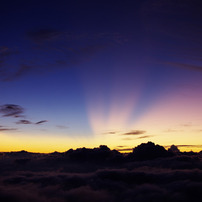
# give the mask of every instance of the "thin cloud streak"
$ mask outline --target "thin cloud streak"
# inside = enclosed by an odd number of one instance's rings
[[[135,139],[141,139],[153,137],[152,135],[144,135],[146,136],[141,136]]]
[[[47,120],[42,120],[35,123],[36,124],[38,125],[41,124],[48,122]]]
[[[132,131],[122,134],[123,135],[141,135],[147,132],[143,130],[132,130]]]

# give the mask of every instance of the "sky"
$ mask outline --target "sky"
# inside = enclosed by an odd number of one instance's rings
[[[1,25],[0,42],[0,151],[14,151],[25,150],[33,152],[42,152],[65,151],[71,148],[86,147],[95,147],[101,145],[106,145],[113,149],[125,150],[133,148],[140,143],[151,141],[166,147],[175,144],[182,151],[190,150],[197,151],[202,150],[202,46],[201,36],[202,32],[202,2],[198,0],[153,0],[97,1],[83,0],[67,1],[62,0],[56,1],[15,1],[11,0],[2,2],[0,10],[0,21]]]

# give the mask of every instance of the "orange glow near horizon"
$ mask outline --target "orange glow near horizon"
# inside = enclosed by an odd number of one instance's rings
[[[0,145],[0,151],[15,151],[24,150],[32,152],[40,152],[45,153],[57,151],[62,152],[72,149],[84,147],[90,148],[99,147],[99,145],[106,145],[111,149],[117,149],[122,148],[124,153],[124,149],[130,149],[140,144],[150,141],[163,146],[178,145],[181,151],[200,151],[202,148],[201,144],[202,140],[202,117],[201,119],[202,109],[200,106],[202,102],[202,96],[196,96],[200,92],[195,91],[189,96],[182,95],[177,92],[173,92],[165,96],[161,96],[158,101],[154,102],[136,119],[132,118],[132,114],[137,108],[137,101],[139,97],[132,95],[119,99],[114,97],[111,101],[108,109],[106,109],[105,102],[99,97],[96,102],[88,106],[88,112],[89,122],[93,133],[85,136],[74,136],[74,134],[61,135],[57,130],[55,134],[44,132],[40,135],[31,131],[26,134],[20,134],[13,131],[1,131],[0,136],[1,140]],[[142,134],[126,134],[132,131],[143,131]]]

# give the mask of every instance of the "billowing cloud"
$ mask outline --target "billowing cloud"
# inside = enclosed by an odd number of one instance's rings
[[[15,152],[0,153],[1,166],[0,179],[0,199],[3,201],[28,201],[32,202],[36,201],[43,202],[85,201],[96,201],[100,202],[107,201],[135,201],[139,202],[154,201],[171,201],[175,202],[184,201],[201,201],[202,175],[201,166],[202,168],[201,153],[187,153],[175,152],[170,156],[165,156],[165,151],[161,146],[150,143],[137,146],[132,155],[137,155],[141,160],[129,158],[130,152],[128,155],[109,150],[105,145],[99,148],[70,150],[64,153],[55,152],[50,154],[44,154],[30,153],[25,151]],[[107,161],[110,156],[111,160]]]
[[[0,108],[0,113],[3,114],[4,117],[13,117],[18,118],[16,117],[21,117],[24,112],[24,110],[21,106],[13,104],[4,104],[6,105],[1,105]]]

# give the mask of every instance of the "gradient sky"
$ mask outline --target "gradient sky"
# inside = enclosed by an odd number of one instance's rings
[[[174,144],[179,146],[180,150],[190,150],[197,151],[202,150],[202,56],[202,2],[198,0],[164,0],[84,1],[80,0],[70,1],[61,0],[57,1],[19,1],[9,0],[2,3],[0,9],[1,30],[0,35],[0,141],[0,151],[8,151],[25,150],[39,152],[65,151],[71,148],[84,147],[94,147],[104,144],[113,149],[127,150],[143,142],[151,141],[166,146]]]

